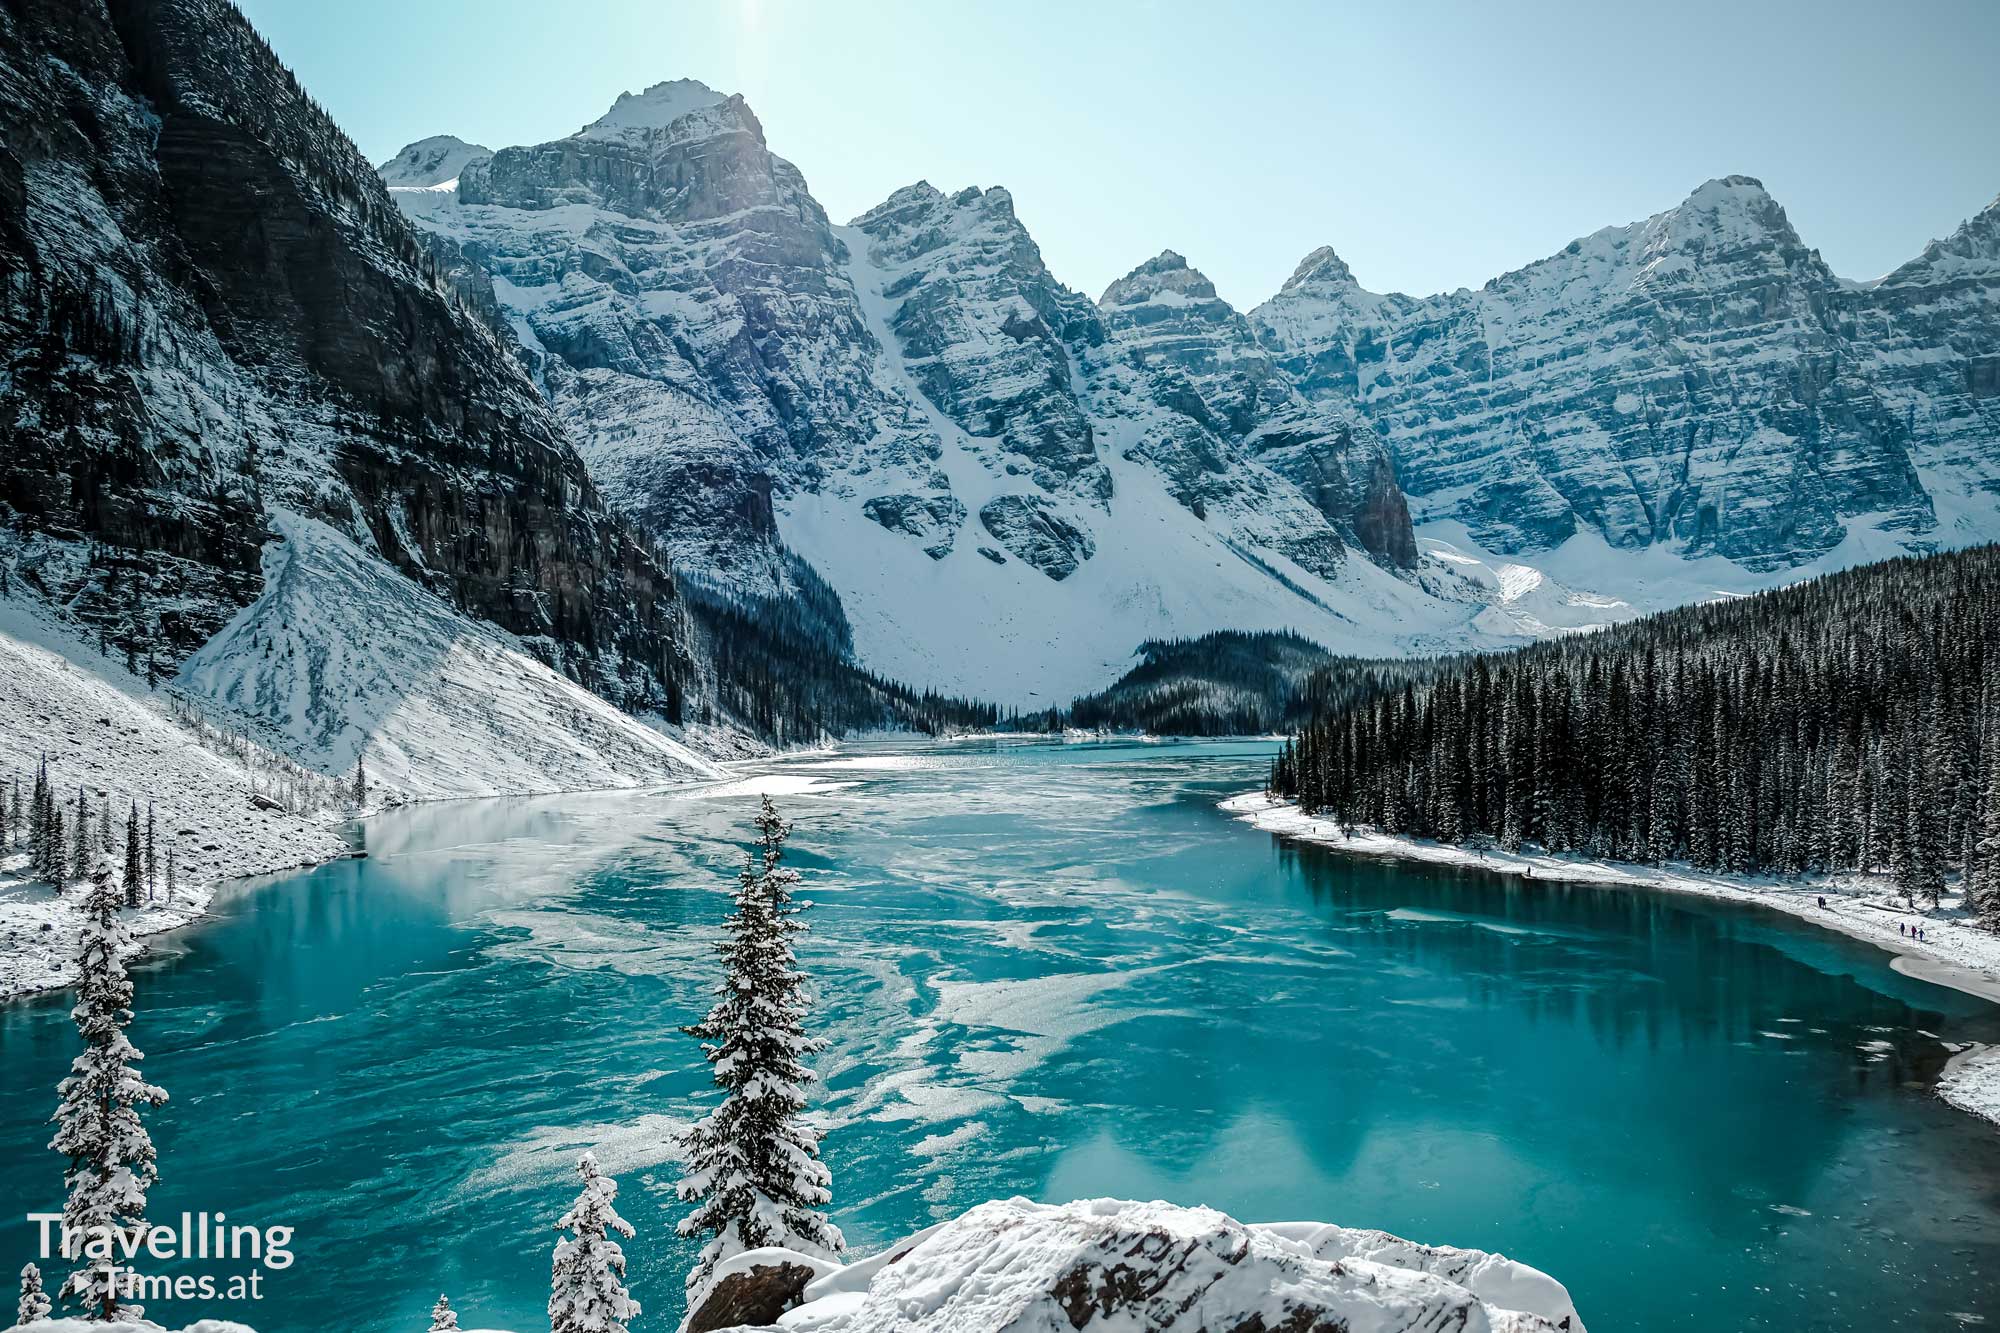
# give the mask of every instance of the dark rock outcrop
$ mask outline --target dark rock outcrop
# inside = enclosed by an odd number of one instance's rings
[[[714,1282],[684,1325],[681,1333],[716,1333],[727,1328],[774,1326],[781,1314],[797,1305],[807,1284],[819,1275],[816,1270],[803,1264],[780,1262],[730,1272]]]
[[[1058,582],[1072,575],[1096,550],[1090,535],[1055,511],[1046,499],[1035,495],[1012,494],[996,497],[982,506],[979,515],[982,524],[1005,549]]]
[[[279,505],[326,520],[462,609],[522,635],[572,675],[624,702],[672,705],[689,665],[673,579],[629,529],[609,513],[557,420],[491,327],[454,294],[433,247],[408,224],[376,174],[231,5],[219,0],[26,0],[1,17],[0,180],[0,353],[15,370],[0,401],[0,487],[18,529],[47,539],[97,542],[141,566],[123,580],[133,600],[173,604],[182,627],[172,646],[185,653],[254,593],[265,506]],[[103,571],[70,561],[65,596],[107,598]]]

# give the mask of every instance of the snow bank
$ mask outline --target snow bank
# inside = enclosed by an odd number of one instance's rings
[[[779,1318],[778,1327],[805,1333],[1065,1333],[1075,1330],[1342,1329],[1350,1333],[1390,1333],[1447,1328],[1523,1333],[1562,1329],[1581,1333],[1583,1326],[1564,1287],[1543,1273],[1480,1251],[1425,1247],[1384,1235],[1315,1224],[1247,1225],[1208,1208],[1099,1199],[1052,1206],[1018,1198],[987,1203],[880,1254],[819,1278],[805,1288],[805,1301]]]
[[[362,752],[372,780],[410,797],[429,798],[639,786],[721,775],[715,764],[542,664],[519,639],[488,623],[471,620],[322,523],[277,511],[272,520],[284,539],[265,547],[265,591],[184,665],[182,679],[189,688],[268,723],[297,757],[328,772],[345,772]]]
[[[1295,804],[1255,792],[1228,798],[1219,807],[1260,829],[1282,836],[1325,845],[1351,854],[1466,866],[1544,880],[1653,888],[1763,905],[1874,944],[1896,955],[1891,964],[1897,971],[2000,1003],[2000,937],[1963,920],[1957,898],[1945,896],[1936,912],[1914,912],[1876,876],[1844,875],[1795,880],[1698,872],[1684,865],[1650,866],[1536,852],[1482,851],[1367,830],[1344,837],[1335,820],[1306,816]],[[1965,1053],[1940,1084],[1939,1093],[1954,1105],[2000,1123],[2000,1048]],[[1898,924],[1923,926],[1923,942],[1898,932]]]
[[[281,779],[284,761],[250,746],[231,754],[207,748],[171,712],[166,691],[155,691],[22,599],[0,599],[0,780],[30,792],[36,764],[44,753],[70,829],[79,785],[85,790],[94,832],[108,799],[119,856],[123,854],[123,825],[133,801],[155,807],[157,860],[164,879],[167,844],[175,846],[179,886],[173,904],[162,901],[126,914],[134,936],[160,934],[202,915],[219,880],[307,865],[345,854],[347,847],[332,825],[334,814],[311,818],[258,804],[252,793]],[[25,852],[0,857],[0,998],[69,984],[82,893],[63,896],[25,877]]]

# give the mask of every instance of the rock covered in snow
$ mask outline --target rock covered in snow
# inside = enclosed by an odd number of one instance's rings
[[[1357,420],[1296,395],[1237,426],[1208,409],[1180,372],[1136,363],[1135,346],[1112,338],[1099,305],[1054,278],[1004,190],[906,187],[844,228],[831,225],[795,166],[773,153],[744,99],[681,80],[629,95],[576,136],[512,149],[465,168],[456,191],[397,189],[397,202],[445,245],[488,271],[494,308],[609,495],[661,539],[684,568],[745,596],[783,595],[797,586],[786,549],[809,561],[842,600],[863,665],[895,677],[1009,702],[1047,703],[1101,684],[1143,639],[1233,626],[1302,628],[1360,653],[1449,640],[1456,647],[1479,608],[1400,576],[1410,551],[1407,519],[1385,454]],[[1226,312],[1234,354],[1270,363],[1235,312]]]
[[[377,172],[390,188],[453,189],[465,168],[475,162],[482,162],[492,157],[492,150],[449,135],[441,135],[420,140],[405,147],[393,158],[377,166]]]
[[[1720,554],[1756,571],[1787,568],[1827,555],[1855,528],[1880,530],[1907,547],[1988,539],[2000,528],[2000,362],[1993,351],[2000,328],[2000,225],[1993,208],[1879,283],[1859,284],[1836,278],[1757,180],[1736,175],[1705,183],[1677,207],[1630,226],[1608,227],[1482,287],[1420,299],[1367,292],[1330,248],[1309,254],[1277,295],[1250,314],[1262,340],[1312,398],[1355,404],[1387,442],[1419,522],[1457,520],[1488,550],[1514,553],[1551,547],[1582,531],[1625,549],[1665,543],[1690,555]]]
[[[1383,1233],[1316,1224],[1245,1225],[1211,1209],[1102,1199],[1048,1206],[1017,1198],[987,1203],[871,1257],[820,1276],[804,1287],[801,1302],[776,1318],[775,1326],[798,1333],[1071,1333],[1075,1330],[1145,1330],[1168,1333],[1264,1330],[1269,1333],[1412,1333],[1454,1329],[1510,1333],[1583,1333],[1583,1324],[1562,1284],[1535,1269],[1483,1251],[1417,1245]],[[697,1309],[689,1323],[719,1329]],[[768,1253],[760,1262],[774,1272],[782,1256]]]
[[[8,146],[0,202],[0,358],[0,512],[41,539],[32,581],[88,623],[128,638],[141,618],[167,672],[256,595],[273,505],[326,521],[375,557],[476,617],[591,657],[590,681],[636,707],[666,703],[684,646],[673,580],[605,503],[549,406],[488,326],[447,287],[435,250],[395,206],[382,180],[228,0],[112,0],[107,4],[28,3],[0,23],[0,139]],[[420,174],[446,171],[460,152],[431,145],[407,165]]]

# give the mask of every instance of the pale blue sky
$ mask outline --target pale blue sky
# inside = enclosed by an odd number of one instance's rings
[[[1082,3],[861,0],[240,0],[245,11],[374,161],[427,134],[451,133],[496,147],[561,137],[602,113],[620,91],[687,76],[748,97],[774,150],[797,164],[835,221],[844,221],[917,178],[944,187],[1007,185],[1057,277],[1091,295],[1160,248],[1180,249],[1241,307],[1270,295],[1311,247],[1333,244],[1369,288],[1423,293],[1480,283],[1594,230],[1670,207],[1706,178],[1738,172],[1760,177],[1839,274],[1865,279],[1887,271],[2000,194],[2000,0],[1881,3],[1466,4]]]

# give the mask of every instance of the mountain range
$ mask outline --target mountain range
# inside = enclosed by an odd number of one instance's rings
[[[1875,556],[2000,537],[2000,218],[1994,207],[1879,281],[1836,278],[1754,180],[1727,176],[1651,220],[1603,231],[1481,289],[1423,298],[1367,293],[1330,248],[1313,252],[1272,300],[1241,313],[1181,254],[1152,256],[1092,300],[1052,274],[1005,190],[910,185],[843,225],[831,220],[742,99],[684,79],[629,93],[567,138],[494,150],[444,135],[418,141],[374,169],[225,0],[19,0],[0,26],[0,569],[102,649],[262,726],[323,769],[373,751],[403,758],[411,790],[495,785],[548,718],[574,739],[562,771],[638,780],[699,765],[682,745],[711,723],[786,741],[852,725],[945,725],[994,715],[934,691],[1030,710],[1060,706],[1119,677],[1141,644],[1225,631],[1299,633],[1337,652],[1384,656],[1520,642]],[[440,723],[439,702],[467,690],[531,703]],[[650,722],[636,731],[607,721],[598,699]],[[440,725],[478,753],[434,754]]]
[[[608,114],[561,141],[491,154],[449,138],[422,141],[383,166],[392,183],[427,153],[441,165],[392,191],[419,224],[458,248],[490,278],[494,307],[603,485],[699,578],[783,591],[776,552],[796,550],[827,578],[852,616],[861,660],[889,672],[1020,704],[1062,699],[1110,679],[1141,638],[1294,628],[1346,652],[1372,654],[1517,641],[1865,559],[2000,536],[2000,205],[1874,283],[1835,277],[1756,180],[1725,176],[1653,219],[1601,231],[1480,289],[1423,298],[1368,293],[1330,247],[1309,254],[1277,295],[1246,314],[1230,308],[1197,269],[1171,250],[1141,263],[1092,302],[1051,275],[1004,189],[904,188],[844,226],[833,225],[742,100],[684,79],[623,96]]]

